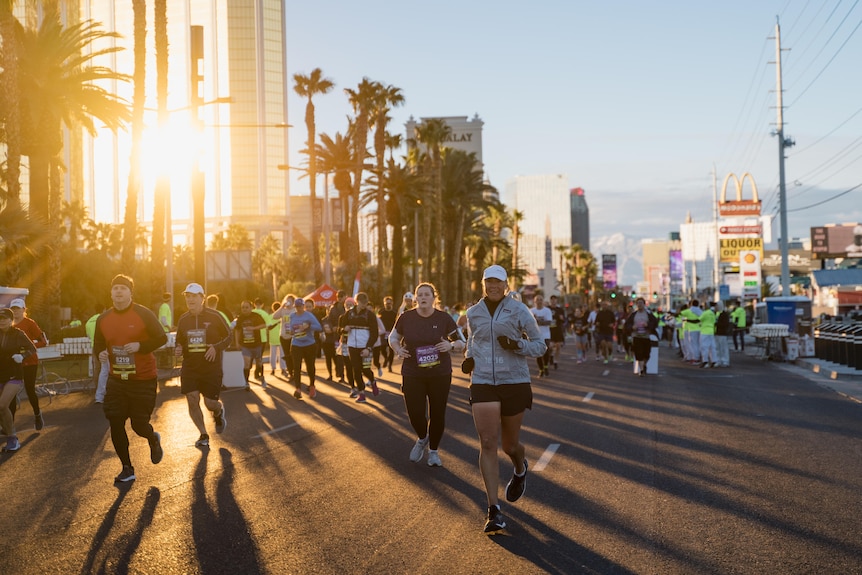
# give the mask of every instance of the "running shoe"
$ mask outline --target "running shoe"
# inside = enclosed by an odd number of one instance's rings
[[[43,429],[44,425],[44,421],[42,413],[41,412],[35,415],[35,430],[39,430]]]
[[[355,398],[358,397],[358,391],[354,388],[353,387],[350,391],[350,396],[351,398]]]
[[[135,481],[136,477],[133,467],[124,465],[121,472],[115,477],[114,482],[117,483]]]
[[[493,534],[498,533],[506,528],[506,523],[503,515],[499,507],[495,505],[491,505],[488,510],[488,517],[485,523],[484,530],[483,528],[484,533]]]
[[[284,369],[281,370],[281,375],[284,377],[289,377],[289,376],[288,372]]]
[[[154,441],[150,443],[151,457],[151,462],[154,464],[158,464],[162,459],[164,454],[163,449],[160,442],[160,435],[158,432],[154,432]]]
[[[381,377],[382,379],[383,373],[382,367],[378,367],[378,377]]]
[[[298,399],[302,399],[302,393],[298,388],[293,394],[294,398]]]
[[[251,388],[248,382],[245,387],[245,391],[250,392],[251,390]]]
[[[359,393],[356,399],[356,402],[359,403],[366,403],[366,397],[364,393]]]
[[[262,378],[261,379],[261,385],[262,389],[267,389],[268,386],[266,381]]]
[[[221,409],[216,415],[214,412],[214,418],[216,433],[221,434],[224,430],[226,426],[226,422],[225,409],[223,405]]]
[[[372,393],[375,397],[379,395],[379,388],[378,388],[376,380],[372,379],[370,383],[372,389]]]
[[[528,465],[526,457],[524,460],[524,471],[523,475],[518,475],[513,473],[512,479],[511,479],[506,488],[506,499],[510,502],[515,502],[524,494],[526,485],[526,480]]]
[[[20,449],[20,443],[17,436],[9,436],[5,445],[2,450],[4,452],[12,452],[16,451]]]
[[[308,392],[309,396],[310,399],[314,399],[316,397],[317,393],[316,388],[314,385],[310,385],[309,388]]]
[[[410,461],[415,462],[413,463],[420,462],[424,458],[426,450],[428,446],[429,441],[429,437],[425,436],[427,437],[421,439],[417,439],[415,444],[411,450],[409,457]]]
[[[435,449],[434,451],[429,451],[428,455],[427,464],[430,467],[443,467],[442,462],[438,453]]]
[[[271,373],[270,371],[271,376],[275,376],[275,370],[273,369],[271,369]]]
[[[197,447],[209,447],[209,438],[208,434],[202,434],[199,438],[195,443],[196,448]]]
[[[603,363],[606,365],[607,364],[609,364],[609,360],[608,359],[604,359]]]

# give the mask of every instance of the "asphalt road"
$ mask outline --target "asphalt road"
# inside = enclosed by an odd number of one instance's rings
[[[120,469],[100,407],[84,392],[59,398],[45,408],[46,428],[36,433],[29,405],[20,408],[18,420],[22,450],[0,456],[0,573],[19,575],[54,573],[350,574],[619,573],[673,574],[862,573],[862,404],[821,385],[809,374],[734,353],[732,369],[700,369],[680,363],[671,349],[661,348],[659,375],[637,378],[625,362],[576,364],[568,347],[550,378],[534,379],[534,407],[526,416],[522,438],[532,465],[525,497],[502,507],[510,526],[508,534],[491,538],[481,533],[486,505],[477,466],[477,441],[469,410],[466,380],[456,374],[441,453],[443,469],[408,461],[413,441],[395,374],[384,374],[380,396],[363,405],[351,401],[344,386],[320,381],[318,399],[296,401],[286,381],[268,376],[270,388],[224,393],[229,423],[224,435],[213,434],[209,451],[193,447],[197,436],[175,379],[162,384],[153,423],[162,436],[166,454],[160,465],[151,465],[147,443],[130,432],[137,482],[118,487],[111,481]],[[504,485],[512,471],[508,460],[500,465]]]

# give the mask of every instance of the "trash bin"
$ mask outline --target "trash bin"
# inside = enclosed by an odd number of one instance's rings
[[[230,388],[245,387],[247,382],[244,377],[243,371],[244,361],[241,351],[225,351],[223,354],[223,386]]]

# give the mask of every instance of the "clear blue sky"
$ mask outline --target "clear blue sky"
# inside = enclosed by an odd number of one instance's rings
[[[337,84],[334,92],[316,99],[318,133],[344,132],[350,110],[343,88],[354,88],[363,77],[402,88],[407,103],[394,111],[390,131],[402,131],[408,116],[479,115],[484,122],[483,155],[490,182],[501,190],[512,176],[567,172],[571,187],[584,187],[590,207],[592,238],[622,232],[641,238],[660,238],[677,229],[688,211],[698,221],[712,219],[713,165],[720,185],[727,172],[752,172],[767,213],[777,213],[778,145],[771,135],[776,119],[775,22],[780,17],[783,52],[785,135],[797,141],[786,162],[790,236],[809,236],[809,226],[862,220],[862,187],[816,207],[804,209],[862,183],[862,6],[858,0],[733,0],[721,2],[661,1],[590,2],[571,0],[525,2],[442,0],[434,3],[338,0],[287,3],[288,72],[308,74],[316,66]],[[305,136],[304,101],[290,92],[291,165],[301,165]],[[292,183],[292,193],[308,193],[303,179]],[[777,216],[772,229],[780,233]]]

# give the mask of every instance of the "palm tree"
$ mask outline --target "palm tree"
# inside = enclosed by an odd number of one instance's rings
[[[405,99],[400,89],[391,85],[385,86],[380,85],[375,97],[371,117],[375,126],[374,144],[376,164],[377,187],[376,191],[378,244],[378,267],[383,270],[388,262],[387,253],[387,211],[385,207],[385,192],[383,186],[383,177],[387,136],[386,128],[390,120],[388,113],[394,107],[403,105]],[[381,293],[384,289],[383,284],[377,287]],[[378,277],[382,280],[383,274]]]
[[[162,171],[157,178],[154,192],[153,229],[151,249],[152,274],[151,283],[151,297],[166,287],[166,266],[172,263],[166,259],[166,225],[171,225],[167,220],[167,203],[170,197],[170,177],[167,171]],[[168,102],[168,47],[167,24],[167,0],[154,0],[154,30],[156,65],[156,81],[158,124],[160,133],[164,134],[169,121]],[[172,291],[169,285],[167,291]]]
[[[359,270],[359,244],[358,215],[360,190],[363,179],[362,175],[365,168],[365,160],[368,156],[367,147],[367,142],[369,118],[380,84],[364,77],[355,90],[347,88],[344,90],[354,111],[354,131],[353,136],[354,152],[353,187],[351,195],[350,240],[349,250],[346,254],[346,260],[351,269]]]
[[[0,40],[2,40],[2,52],[0,52],[0,66],[3,70],[0,82],[0,111],[2,117],[6,150],[6,163],[5,176],[7,196],[10,202],[17,204],[20,200],[20,169],[21,153],[19,103],[19,94],[18,62],[20,47],[20,36],[16,30],[18,24],[12,13],[14,0],[0,0]],[[11,262],[10,255],[7,251],[7,261]]]
[[[122,259],[123,270],[127,273],[132,273],[135,261],[135,231],[137,227],[137,219],[138,199],[141,188],[140,166],[141,160],[140,154],[144,122],[145,85],[146,77],[146,0],[132,0],[134,34],[134,73],[132,111],[132,140],[125,212]]]
[[[463,269],[464,239],[470,228],[484,215],[488,214],[491,204],[487,199],[490,186],[484,182],[475,154],[449,148],[442,153],[441,178],[443,209],[443,234],[447,248],[442,268],[445,294],[447,298],[461,298],[463,282],[459,281],[458,270]]]
[[[442,240],[443,214],[442,186],[441,181],[441,156],[444,142],[450,137],[452,132],[451,127],[441,118],[430,118],[422,121],[415,129],[415,140],[425,145],[427,157],[430,161],[429,169],[431,185],[430,190],[431,197],[428,203],[431,209],[423,210],[424,222],[428,235],[427,260],[426,267],[430,272],[431,281],[437,281],[437,275],[440,271],[440,263],[443,256],[444,247],[440,244]],[[432,258],[433,254],[437,254],[437,268],[433,266]],[[431,230],[432,214],[435,220],[435,228]]]
[[[340,222],[339,243],[339,249],[342,259],[346,258],[351,246],[350,232],[352,228],[353,216],[352,210],[348,210],[353,191],[353,185],[351,176],[355,163],[353,157],[353,147],[351,141],[352,129],[349,129],[347,137],[337,132],[333,138],[326,134],[321,134],[319,139],[321,143],[316,145],[317,149],[316,155],[320,162],[320,168],[323,172],[333,174],[332,183],[338,193],[343,213],[348,220]]]
[[[266,235],[261,241],[254,254],[252,261],[252,268],[262,274],[261,281],[266,279],[267,275],[271,281],[272,293],[273,300],[278,298],[279,277],[284,267],[284,257],[282,253],[277,240],[271,235]]]
[[[383,187],[388,197],[386,201],[387,218],[393,227],[392,278],[392,294],[398,294],[403,291],[405,252],[404,226],[408,223],[404,219],[405,212],[410,213],[405,206],[416,206],[416,200],[422,196],[424,185],[424,177],[402,164],[398,164],[391,158],[384,173]],[[418,255],[413,253],[414,259]]]
[[[318,94],[322,95],[331,91],[335,84],[330,79],[324,78],[321,68],[316,68],[307,76],[300,74],[294,74],[294,90],[298,95],[307,99],[305,114],[305,119],[308,135],[306,146],[308,157],[308,170],[310,194],[310,200],[313,210],[316,203],[316,185],[317,167],[316,142],[315,108],[313,102],[313,97]],[[322,279],[320,263],[318,236],[314,227],[313,217],[312,220],[311,244],[315,283],[319,285]]]

